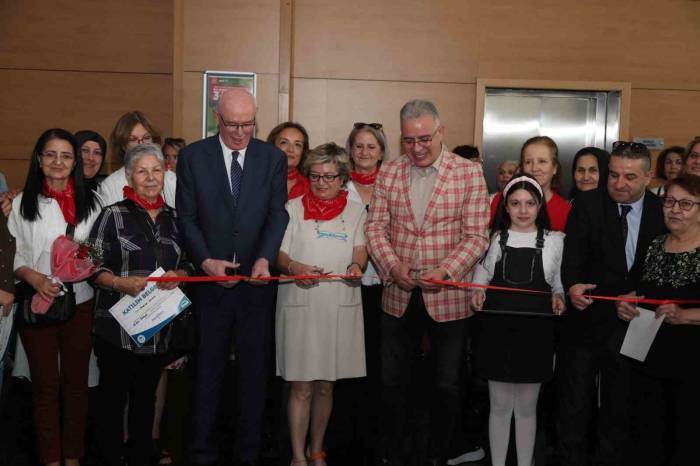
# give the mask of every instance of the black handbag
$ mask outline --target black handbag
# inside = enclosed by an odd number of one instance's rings
[[[190,307],[175,317],[170,324],[170,337],[168,345],[168,353],[178,357],[192,351],[195,347],[196,343],[196,330],[194,318]],[[125,205],[139,224],[153,250],[156,260],[159,265],[163,265],[162,251],[154,235],[151,227],[132,201],[128,201]]]
[[[17,311],[18,325],[30,327],[46,327],[56,325],[68,321],[74,316],[76,303],[75,299],[75,295],[72,283],[64,283],[66,290],[64,294],[55,297],[52,304],[46,313],[42,314],[34,313],[31,309],[31,303],[36,291],[28,282],[20,281],[15,287],[15,300],[17,304]],[[68,224],[66,231],[66,236],[72,237],[76,226]]]

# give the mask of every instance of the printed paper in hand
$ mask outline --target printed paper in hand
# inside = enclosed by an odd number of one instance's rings
[[[158,288],[156,283],[149,281],[143,291],[136,297],[126,295],[108,310],[137,345],[141,346],[191,304],[189,300],[178,287],[171,290],[163,290]],[[156,277],[164,275],[165,271],[159,268],[149,276]]]
[[[654,312],[643,308],[637,307],[640,315],[630,321],[620,352],[622,354],[643,362],[663,321],[665,316],[657,319]]]

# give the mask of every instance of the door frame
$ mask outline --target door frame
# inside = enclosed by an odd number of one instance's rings
[[[574,81],[540,80],[503,79],[493,78],[477,78],[476,87],[474,133],[474,144],[483,150],[483,125],[485,105],[486,88],[527,89],[558,90],[567,91],[597,91],[601,92],[620,91],[620,107],[619,136],[620,140],[628,140],[630,124],[631,82],[595,81]]]

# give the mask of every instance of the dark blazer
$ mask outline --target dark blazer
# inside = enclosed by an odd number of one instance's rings
[[[178,220],[189,256],[197,269],[206,258],[230,260],[235,252],[243,274],[250,274],[253,263],[262,256],[274,265],[289,218],[285,206],[287,199],[286,181],[287,157],[275,146],[252,138],[246,150],[242,183],[237,207],[234,205],[220,143],[219,136],[215,135],[187,146],[178,157],[176,201]]]
[[[609,196],[606,189],[601,188],[581,193],[577,196],[567,222],[562,265],[562,280],[565,290],[578,283],[590,283],[598,285],[591,294],[615,296],[633,291],[641,278],[646,252],[652,240],[657,236],[666,232],[663,216],[661,199],[649,191],[645,193],[635,259],[631,270],[627,271],[625,247],[617,203]],[[569,305],[565,317],[563,337],[570,342],[594,344],[607,339],[615,329],[618,321],[614,305],[605,301],[596,301],[585,310],[581,312]]]
[[[10,233],[7,227],[7,218],[0,212],[0,289],[9,293],[14,293],[14,278],[13,269],[14,271],[15,242],[14,238]]]

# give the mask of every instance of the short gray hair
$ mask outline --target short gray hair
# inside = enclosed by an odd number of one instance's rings
[[[439,113],[434,103],[426,100],[415,99],[409,101],[401,108],[400,115],[401,122],[402,121],[414,119],[427,115],[431,116],[435,122],[439,124]]]
[[[149,155],[155,155],[164,170],[165,166],[165,160],[160,146],[152,143],[146,143],[144,144],[139,144],[128,149],[126,152],[124,159],[124,166],[127,180],[130,180],[133,171],[133,167],[136,162],[143,157]]]
[[[304,159],[301,169],[303,175],[308,178],[312,164],[319,164],[332,163],[336,165],[339,174],[344,187],[350,179],[351,175],[351,164],[349,155],[342,147],[333,142],[320,145],[311,150]]]

